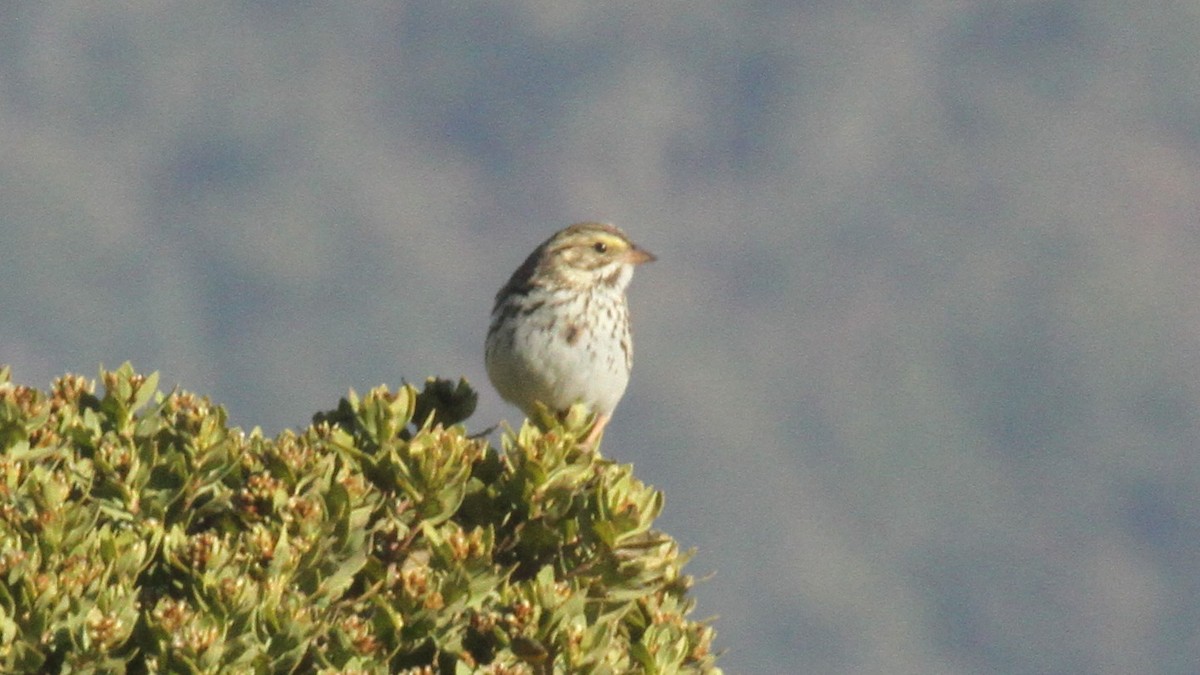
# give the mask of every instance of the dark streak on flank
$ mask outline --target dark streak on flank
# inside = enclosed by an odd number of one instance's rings
[[[568,345],[573,346],[577,343],[582,333],[582,330],[578,324],[572,323],[571,322],[563,333],[563,336]]]

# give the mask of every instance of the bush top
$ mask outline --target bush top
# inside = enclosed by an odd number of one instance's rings
[[[689,619],[691,578],[682,571],[687,558],[671,538],[651,528],[662,507],[662,495],[634,477],[630,466],[613,463],[580,444],[592,422],[583,410],[504,434],[499,451],[461,425],[474,409],[475,394],[465,381],[428,380],[422,390],[376,388],[359,397],[353,392],[301,432],[285,431],[271,439],[228,426],[224,409],[184,391],[158,392],[156,374],[140,376],[127,364],[100,374],[103,391],[81,376],[62,376],[47,393],[13,384],[8,367],[0,369],[0,575],[0,670],[7,672],[357,672],[522,673],[715,672],[711,625]]]

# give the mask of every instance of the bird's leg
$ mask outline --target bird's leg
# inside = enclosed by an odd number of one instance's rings
[[[611,418],[611,415],[603,414],[597,414],[595,424],[583,443],[592,448],[596,447],[606,425]]]

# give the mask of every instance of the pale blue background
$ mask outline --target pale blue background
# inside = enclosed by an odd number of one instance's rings
[[[682,2],[198,2],[129,0],[125,2],[9,2],[0,10],[0,354],[20,382],[45,387],[55,375],[124,362],[224,404],[235,423],[276,432],[333,405],[347,389],[465,374],[482,392],[474,429],[519,416],[487,386],[480,353],[493,293],[533,247],[557,228],[584,218],[616,221],[661,260],[640,270],[631,289],[637,340],[634,380],[603,447],[668,495],[662,526],[696,552],[698,617],[715,615],[729,673],[1192,673],[1200,659],[1200,473],[1197,452],[1200,393],[1200,14],[1190,2]]]

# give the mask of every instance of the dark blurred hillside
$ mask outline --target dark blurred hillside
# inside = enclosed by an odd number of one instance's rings
[[[464,374],[485,392],[475,426],[520,418],[488,390],[479,355],[493,292],[535,244],[571,220],[613,219],[661,259],[639,272],[631,291],[638,346],[633,381],[604,447],[668,495],[662,525],[699,551],[693,569],[717,572],[698,589],[699,615],[715,614],[729,672],[1004,672],[1187,673],[1200,657],[1198,404],[1200,400],[1200,188],[1200,15],[1185,6],[1108,2],[902,3],[875,9],[827,3],[650,2],[625,6],[522,2],[475,8],[424,1],[351,7],[324,3],[146,3],[16,3],[0,9],[0,355],[27,384],[126,360],[227,405],[235,422],[274,431],[301,423],[352,387]]]

